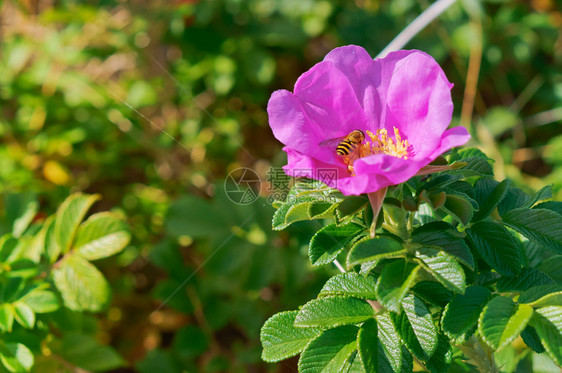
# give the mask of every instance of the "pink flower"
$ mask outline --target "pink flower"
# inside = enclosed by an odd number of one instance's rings
[[[447,129],[451,121],[453,109],[450,91],[453,85],[449,82],[441,68],[431,56],[417,50],[393,52],[384,58],[373,60],[365,50],[358,46],[351,45],[334,49],[319,63],[314,66],[297,80],[293,94],[285,89],[273,92],[268,104],[269,122],[275,137],[284,144],[289,163],[284,167],[285,173],[292,176],[304,176],[322,181],[346,195],[356,195],[375,192],[387,187],[407,181],[437,157],[451,148],[465,144],[471,138],[464,126]],[[340,138],[348,135],[355,130],[361,130],[366,138],[359,144],[352,142],[348,155],[336,154],[336,148]],[[336,177],[326,177],[327,170],[333,170]]]

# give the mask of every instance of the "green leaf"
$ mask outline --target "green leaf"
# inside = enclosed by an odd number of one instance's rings
[[[420,243],[424,245],[431,246],[435,249],[442,250],[456,258],[471,269],[474,269],[475,265],[474,258],[469,248],[466,244],[463,239],[455,236],[452,232],[454,232],[454,228],[449,224],[442,222],[433,222],[424,225],[413,231],[413,242]]]
[[[528,208],[532,207],[538,202],[547,199],[552,198],[553,194],[553,185],[549,184],[540,189],[530,200],[524,207],[528,207]]]
[[[514,209],[523,207],[528,205],[532,198],[520,189],[515,187],[509,187],[504,197],[498,206],[498,211],[501,217],[506,213]]]
[[[465,195],[457,194],[453,194],[448,192],[446,200],[444,206],[440,208],[442,209],[460,223],[465,226],[470,222],[474,214],[475,207],[474,209],[473,203],[477,203],[469,197]]]
[[[427,302],[431,303],[437,306],[442,308],[449,303],[453,296],[453,293],[443,286],[440,282],[436,281],[421,281],[416,283],[414,287],[411,290],[418,296]]]
[[[534,351],[538,353],[542,353],[546,351],[545,350],[536,331],[533,327],[528,325],[521,334],[521,336],[526,345]]]
[[[328,297],[312,300],[307,303],[299,310],[295,320],[295,326],[300,327],[333,327],[341,325],[354,324],[362,322],[374,316],[374,309],[364,300],[351,297]]]
[[[536,310],[531,321],[531,325],[536,331],[544,348],[557,365],[562,365],[562,307],[558,306],[551,306]]]
[[[9,343],[1,344],[0,342],[0,360],[6,369],[11,372],[29,372],[34,364],[34,357],[31,351],[24,345],[20,343]]]
[[[373,318],[366,321],[361,325],[358,335],[358,348],[360,357],[366,372],[376,372],[378,368],[379,345],[377,321]]]
[[[424,360],[429,359],[437,349],[438,339],[437,328],[433,322],[431,314],[424,302],[413,294],[408,294],[402,301],[402,306],[407,320],[402,320],[400,331],[402,338],[408,347],[413,343],[412,339],[416,339],[417,343],[421,348],[423,352],[423,356]]]
[[[377,261],[381,259],[399,257],[405,255],[407,251],[399,242],[389,237],[383,236],[377,236],[379,237],[371,238],[367,237],[355,243],[350,250],[347,257],[347,267],[350,268],[355,265]]]
[[[401,342],[400,337],[393,324],[388,313],[384,314],[380,314],[376,316],[378,327],[379,350],[378,363],[379,368],[377,372],[391,373],[396,372],[412,372],[413,366],[413,360],[411,355]]]
[[[400,259],[384,266],[377,283],[376,291],[377,297],[382,305],[387,309],[394,312],[400,312],[401,301],[408,292],[409,289],[413,286],[415,279],[420,267],[416,264]]]
[[[562,255],[554,255],[544,260],[541,260],[537,267],[537,269],[544,273],[557,282],[557,283],[562,284]]]
[[[37,213],[39,206],[36,195],[32,193],[19,193],[17,194],[6,194],[4,200],[4,208],[6,212],[6,220],[10,223],[12,235],[18,239],[25,231]]]
[[[315,338],[321,333],[322,329],[318,328],[299,328],[294,326],[295,319],[299,311],[288,311],[279,313],[268,319],[262,327],[260,337],[263,349],[261,358],[267,362],[277,362],[301,353],[311,340]]]
[[[533,287],[524,292],[518,299],[518,303],[525,303],[536,308],[544,307],[549,306],[562,306],[562,287],[558,285],[543,285],[541,286]]]
[[[502,349],[513,342],[524,329],[527,325],[533,314],[533,308],[525,304],[516,304],[511,298],[503,296],[498,296],[489,301],[482,313],[479,319],[478,329],[485,342],[492,348],[497,351]]]
[[[16,258],[17,254],[17,250],[16,249],[18,245],[19,241],[14,237],[10,234],[6,234],[0,238],[0,263],[13,263]]]
[[[302,373],[312,373],[323,372],[328,373],[345,371],[350,368],[355,354],[354,353],[357,349],[357,341],[358,327],[349,325],[326,330],[310,343],[301,355],[298,364],[298,370]]]
[[[110,300],[111,290],[109,285],[101,273],[90,263],[81,257],[74,255],[69,255],[62,260],[59,267],[54,270],[54,282],[56,286],[61,293],[65,306],[76,311],[87,311],[96,312],[104,309]]]
[[[14,311],[12,305],[8,303],[2,303],[4,304],[0,304],[0,331],[9,333],[13,331],[12,330],[14,319]]]
[[[533,207],[535,209],[546,209],[554,211],[562,215],[562,202],[560,201],[546,201],[548,202],[543,202],[538,204]]]
[[[311,211],[311,205],[317,204],[320,198],[323,200],[329,199],[326,203],[338,204],[341,199],[335,195],[327,195],[313,191],[314,192],[300,194],[291,198],[290,198],[277,209],[274,214],[272,224],[274,230],[280,230],[284,229],[294,222],[305,220],[310,220],[320,218],[325,218],[333,216],[333,208],[327,208],[324,205],[324,212],[326,213],[318,216],[317,211]]]
[[[20,302],[16,302],[12,304],[14,311],[14,315],[17,322],[24,327],[30,329],[34,327],[35,321],[35,314],[31,308],[27,304]]]
[[[22,297],[21,301],[26,304],[36,313],[47,313],[56,311],[60,307],[60,303],[55,293],[47,290],[34,290]]]
[[[459,151],[455,154],[452,154],[449,159],[449,164],[456,162],[465,162],[466,164],[463,168],[448,171],[449,174],[459,174],[466,177],[475,176],[493,176],[493,170],[490,163],[491,161],[484,153],[477,149],[473,148],[467,148]]]
[[[129,242],[130,238],[130,234],[126,223],[115,214],[108,212],[101,212],[93,215],[86,220],[78,229],[76,236],[75,249],[80,255],[89,260],[94,260],[104,258],[110,256],[119,252],[125,248]]]
[[[417,257],[429,273],[449,290],[458,293],[463,293],[466,286],[466,279],[465,274],[460,264],[451,256],[443,252],[427,247],[419,249],[416,253]]]
[[[55,220],[53,215],[46,220],[42,229],[42,234],[44,234],[45,246],[45,256],[51,265],[56,262],[61,252],[61,248],[57,241],[55,233]]]
[[[524,268],[518,276],[510,277],[502,277],[498,280],[497,284],[497,288],[499,292],[510,291],[524,291],[536,286],[547,285],[556,285],[555,281],[553,280],[545,274],[533,268]]]
[[[464,294],[456,294],[451,301],[444,309],[441,322],[443,331],[447,336],[457,344],[464,342],[473,334],[476,329],[479,317],[481,313],[491,296],[491,292],[486,288],[479,286],[471,286],[466,289]]]
[[[363,276],[353,272],[346,272],[348,273],[339,274],[329,279],[320,292],[319,296],[330,296],[341,295],[367,299],[376,299],[376,295],[375,291],[376,285],[376,279],[372,276]]]
[[[529,239],[552,250],[562,254],[562,215],[550,210],[544,209],[531,209],[519,208],[507,212],[503,217],[502,223],[506,225],[520,233]]]
[[[447,372],[450,365],[452,361],[453,356],[453,352],[449,340],[444,336],[441,333],[438,337],[438,345],[436,350],[430,359],[425,364],[428,369],[431,373],[436,373]]]
[[[494,222],[483,221],[474,224],[467,231],[469,241],[472,246],[477,251],[487,264],[500,273],[506,276],[513,276],[520,273],[522,265],[522,261],[519,248],[515,239],[509,231],[499,224]]]
[[[62,343],[57,352],[68,362],[81,368],[88,371],[98,372],[116,369],[125,365],[125,361],[112,347],[101,345],[92,337],[71,332],[63,337]]]
[[[359,225],[352,223],[346,225],[340,226],[333,224],[328,225],[319,230],[312,238],[309,245],[309,256],[310,260],[313,265],[322,265],[331,263],[337,256],[347,245],[351,241],[365,229]]]
[[[349,216],[356,214],[368,205],[368,199],[362,196],[350,196],[340,202],[337,206],[336,211],[340,219]]]
[[[57,211],[57,212],[54,224],[54,236],[57,243],[60,248],[62,253],[66,253],[70,248],[74,238],[77,229],[83,219],[93,203],[100,199],[100,195],[86,195],[77,193],[70,196],[61,204]]]
[[[478,203],[479,211],[474,214],[473,221],[481,220],[487,217],[499,204],[506,194],[509,186],[509,180],[505,180],[500,183],[492,179],[486,178],[482,178],[477,181],[474,186],[475,190],[475,198]]]

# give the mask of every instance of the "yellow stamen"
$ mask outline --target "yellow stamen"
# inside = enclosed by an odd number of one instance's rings
[[[361,153],[367,155],[383,153],[400,158],[408,159],[409,150],[410,146],[407,140],[402,140],[401,136],[398,129],[394,126],[394,140],[389,136],[386,129],[379,129],[375,134],[368,130],[365,131],[373,143],[367,142],[363,147]]]

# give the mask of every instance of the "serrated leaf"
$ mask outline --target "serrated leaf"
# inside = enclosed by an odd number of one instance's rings
[[[65,306],[72,310],[97,312],[105,308],[109,301],[111,292],[110,287],[103,275],[90,263],[81,257],[74,255],[69,255],[62,260],[59,267],[54,270],[54,282],[62,296]]]
[[[562,284],[562,255],[554,255],[546,259],[540,261],[537,267],[537,269],[544,273],[557,282],[557,283]]]
[[[415,338],[422,351],[422,356],[424,360],[429,359],[437,349],[438,339],[437,328],[433,322],[431,313],[421,299],[412,294],[408,294],[402,301],[402,305],[408,324],[402,320],[401,335],[402,339],[408,347],[413,343],[412,339]]]
[[[35,314],[31,308],[27,304],[20,302],[16,302],[12,304],[14,311],[14,316],[16,321],[21,325],[26,328],[30,329],[34,327],[35,321]]]
[[[474,269],[475,265],[474,258],[469,248],[466,244],[463,239],[455,236],[451,233],[452,228],[449,224],[442,222],[431,222],[433,223],[426,224],[416,229],[413,233],[413,241],[419,243],[430,246],[438,250],[442,250],[456,258],[471,269]]]
[[[393,324],[388,314],[381,314],[376,316],[378,328],[379,349],[378,366],[379,368],[377,372],[389,373],[400,372],[411,372],[413,368],[413,358],[401,342],[400,337]]]
[[[547,199],[552,198],[553,194],[553,186],[554,185],[550,184],[545,186],[538,191],[537,192],[524,207],[528,207],[528,208],[532,207],[538,202]]]
[[[54,237],[62,253],[66,253],[69,250],[78,227],[93,203],[100,199],[100,195],[87,195],[77,193],[70,196],[61,204],[57,211],[57,212],[54,224]]]
[[[0,344],[0,360],[6,369],[11,372],[29,372],[34,364],[34,357],[31,351],[24,345],[20,343],[15,343],[11,342],[11,343]]]
[[[550,210],[544,209],[531,209],[519,208],[507,212],[503,217],[502,223],[506,225],[520,233],[527,238],[556,252],[562,253],[562,215]]]
[[[78,229],[74,246],[76,251],[82,256],[89,260],[95,260],[107,257],[117,253],[124,249],[130,241],[130,234],[126,223],[116,215],[110,212],[101,212],[93,215],[86,220]]]
[[[300,327],[321,327],[326,328],[344,325],[359,323],[373,317],[374,311],[372,307],[364,300],[351,297],[328,297],[326,298],[314,299],[305,304],[299,311],[295,319],[295,326]]]
[[[562,365],[562,307],[556,306],[552,306],[539,309],[536,310],[531,321],[531,325],[536,331],[540,339],[542,345],[557,365]]]
[[[34,290],[21,298],[21,301],[26,304],[36,313],[47,313],[56,311],[60,307],[60,303],[55,293],[47,290]]]
[[[402,300],[414,283],[415,279],[420,267],[416,264],[400,259],[384,266],[377,283],[376,292],[379,302],[387,309],[394,312],[400,312],[400,306]]]
[[[562,287],[557,285],[544,285],[531,288],[523,293],[518,299],[518,303],[525,303],[531,306],[535,307],[558,306],[562,306]]]
[[[295,319],[298,311],[288,311],[279,313],[273,316],[266,321],[261,330],[260,337],[263,349],[262,354],[262,359],[267,362],[276,362],[299,354],[308,344],[311,340],[315,338],[321,333],[322,329],[318,328],[298,328],[294,326]]]
[[[462,168],[449,171],[447,172],[451,174],[460,174],[466,177],[475,176],[489,176],[493,175],[493,170],[490,161],[491,161],[484,153],[477,149],[473,148],[461,149],[457,154],[452,154],[449,159],[449,163],[456,162],[464,162],[467,164]]]
[[[534,351],[540,354],[541,353],[545,352],[545,350],[541,343],[540,338],[535,330],[532,326],[528,325],[521,334],[521,336],[525,344]]]
[[[311,202],[306,203],[302,202],[303,203],[291,204],[285,203],[275,211],[272,222],[273,226],[273,230],[283,230],[291,224],[298,221],[310,220],[308,213],[308,209]]]
[[[479,209],[475,214],[472,220],[477,221],[484,219],[497,207],[506,194],[509,186],[509,181],[505,180],[500,183],[492,179],[486,178],[482,178],[477,181],[474,186],[475,190],[475,198],[478,203]]]
[[[358,345],[359,355],[366,372],[376,372],[378,368],[379,346],[378,331],[377,322],[374,318],[366,321],[361,325],[358,335]]]
[[[510,291],[524,291],[536,286],[547,285],[556,285],[555,281],[553,280],[545,274],[538,270],[533,268],[524,268],[518,276],[510,277],[505,276],[500,278],[497,283],[497,288],[499,292]]]
[[[470,222],[474,214],[475,209],[472,202],[474,202],[468,196],[457,194],[453,194],[447,193],[447,197],[444,206],[440,208],[443,209],[446,213],[450,215],[456,220],[465,226]]]
[[[337,206],[336,211],[340,219],[347,216],[354,215],[361,211],[368,203],[368,199],[364,197],[360,196],[350,196],[340,202]]]
[[[330,296],[341,295],[367,299],[376,299],[375,289],[376,287],[376,279],[372,276],[363,276],[353,272],[348,272],[334,276],[328,280],[320,292],[319,296]]]
[[[357,350],[357,336],[359,328],[349,325],[326,330],[310,343],[301,355],[298,364],[298,370],[302,373],[314,373],[323,372],[328,373],[345,371],[350,368],[354,357],[353,353]]]
[[[347,257],[347,267],[350,268],[356,265],[380,260],[386,258],[393,258],[405,255],[407,251],[399,242],[389,237],[383,236],[377,236],[379,237],[371,238],[367,237],[355,243],[350,250]]]
[[[453,293],[443,286],[440,282],[434,281],[420,281],[415,284],[411,289],[415,294],[427,302],[431,303],[439,307],[444,307],[449,303],[453,296]]]
[[[491,297],[491,292],[486,288],[479,286],[471,286],[466,289],[465,294],[456,294],[451,301],[444,309],[441,322],[444,333],[452,340],[456,343],[461,343],[467,340],[473,333],[476,329],[478,322],[479,316]]]
[[[417,250],[416,255],[419,260],[423,263],[425,269],[438,281],[451,291],[458,293],[463,293],[466,286],[466,279],[464,271],[459,263],[451,256],[441,251],[427,247],[424,247]]]
[[[548,202],[543,202],[538,204],[533,207],[533,209],[546,209],[554,211],[562,215],[562,202],[560,201],[546,201]]]
[[[351,223],[340,227],[335,224],[331,224],[320,229],[312,238],[309,245],[309,256],[310,260],[313,265],[322,265],[331,263],[344,248],[358,235],[365,229],[357,224]]]
[[[501,225],[494,222],[483,221],[473,224],[467,231],[469,241],[474,249],[477,251],[487,264],[500,273],[506,276],[513,276],[520,273],[522,265],[521,255],[515,239],[509,231]]]
[[[438,339],[438,343],[437,348],[433,355],[425,364],[428,369],[431,373],[438,373],[447,372],[450,365],[452,361],[453,356],[453,352],[449,341],[446,337],[439,333]]]
[[[528,205],[531,200],[531,197],[520,189],[515,187],[509,187],[504,197],[498,206],[498,211],[501,217],[502,216],[509,211],[514,209],[523,207]]]
[[[498,296],[489,301],[479,318],[478,329],[485,342],[492,348],[497,351],[502,349],[513,342],[524,329],[527,325],[533,314],[533,308],[525,304],[516,304],[511,298],[503,296]]]

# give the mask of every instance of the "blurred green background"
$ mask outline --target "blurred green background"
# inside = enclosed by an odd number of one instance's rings
[[[386,0],[326,1],[300,0],[50,1],[1,1],[0,114],[0,192],[36,192],[41,202],[37,221],[52,213],[70,192],[100,193],[103,198],[94,211],[113,210],[126,215],[134,237],[125,251],[98,264],[113,286],[113,303],[103,313],[81,316],[93,326],[87,330],[101,343],[113,346],[127,362],[119,372],[231,372],[296,371],[296,358],[274,365],[260,362],[259,330],[266,318],[279,311],[293,309],[316,295],[329,274],[308,265],[306,245],[315,228],[308,223],[299,223],[284,233],[271,232],[272,207],[267,201],[269,189],[264,182],[259,200],[244,206],[234,204],[225,196],[223,179],[237,167],[252,167],[265,182],[269,168],[283,166],[285,159],[268,126],[266,108],[271,91],[282,88],[291,90],[296,79],[334,47],[349,44],[361,45],[374,56],[431,3],[425,0]],[[562,2],[558,0],[506,1],[460,0],[406,45],[408,49],[420,49],[434,56],[453,83],[454,123],[469,127],[474,143],[495,160],[495,172],[499,180],[507,177],[531,191],[553,182],[559,191],[562,182],[562,90]],[[53,357],[46,349],[37,359],[36,371],[46,371]]]

